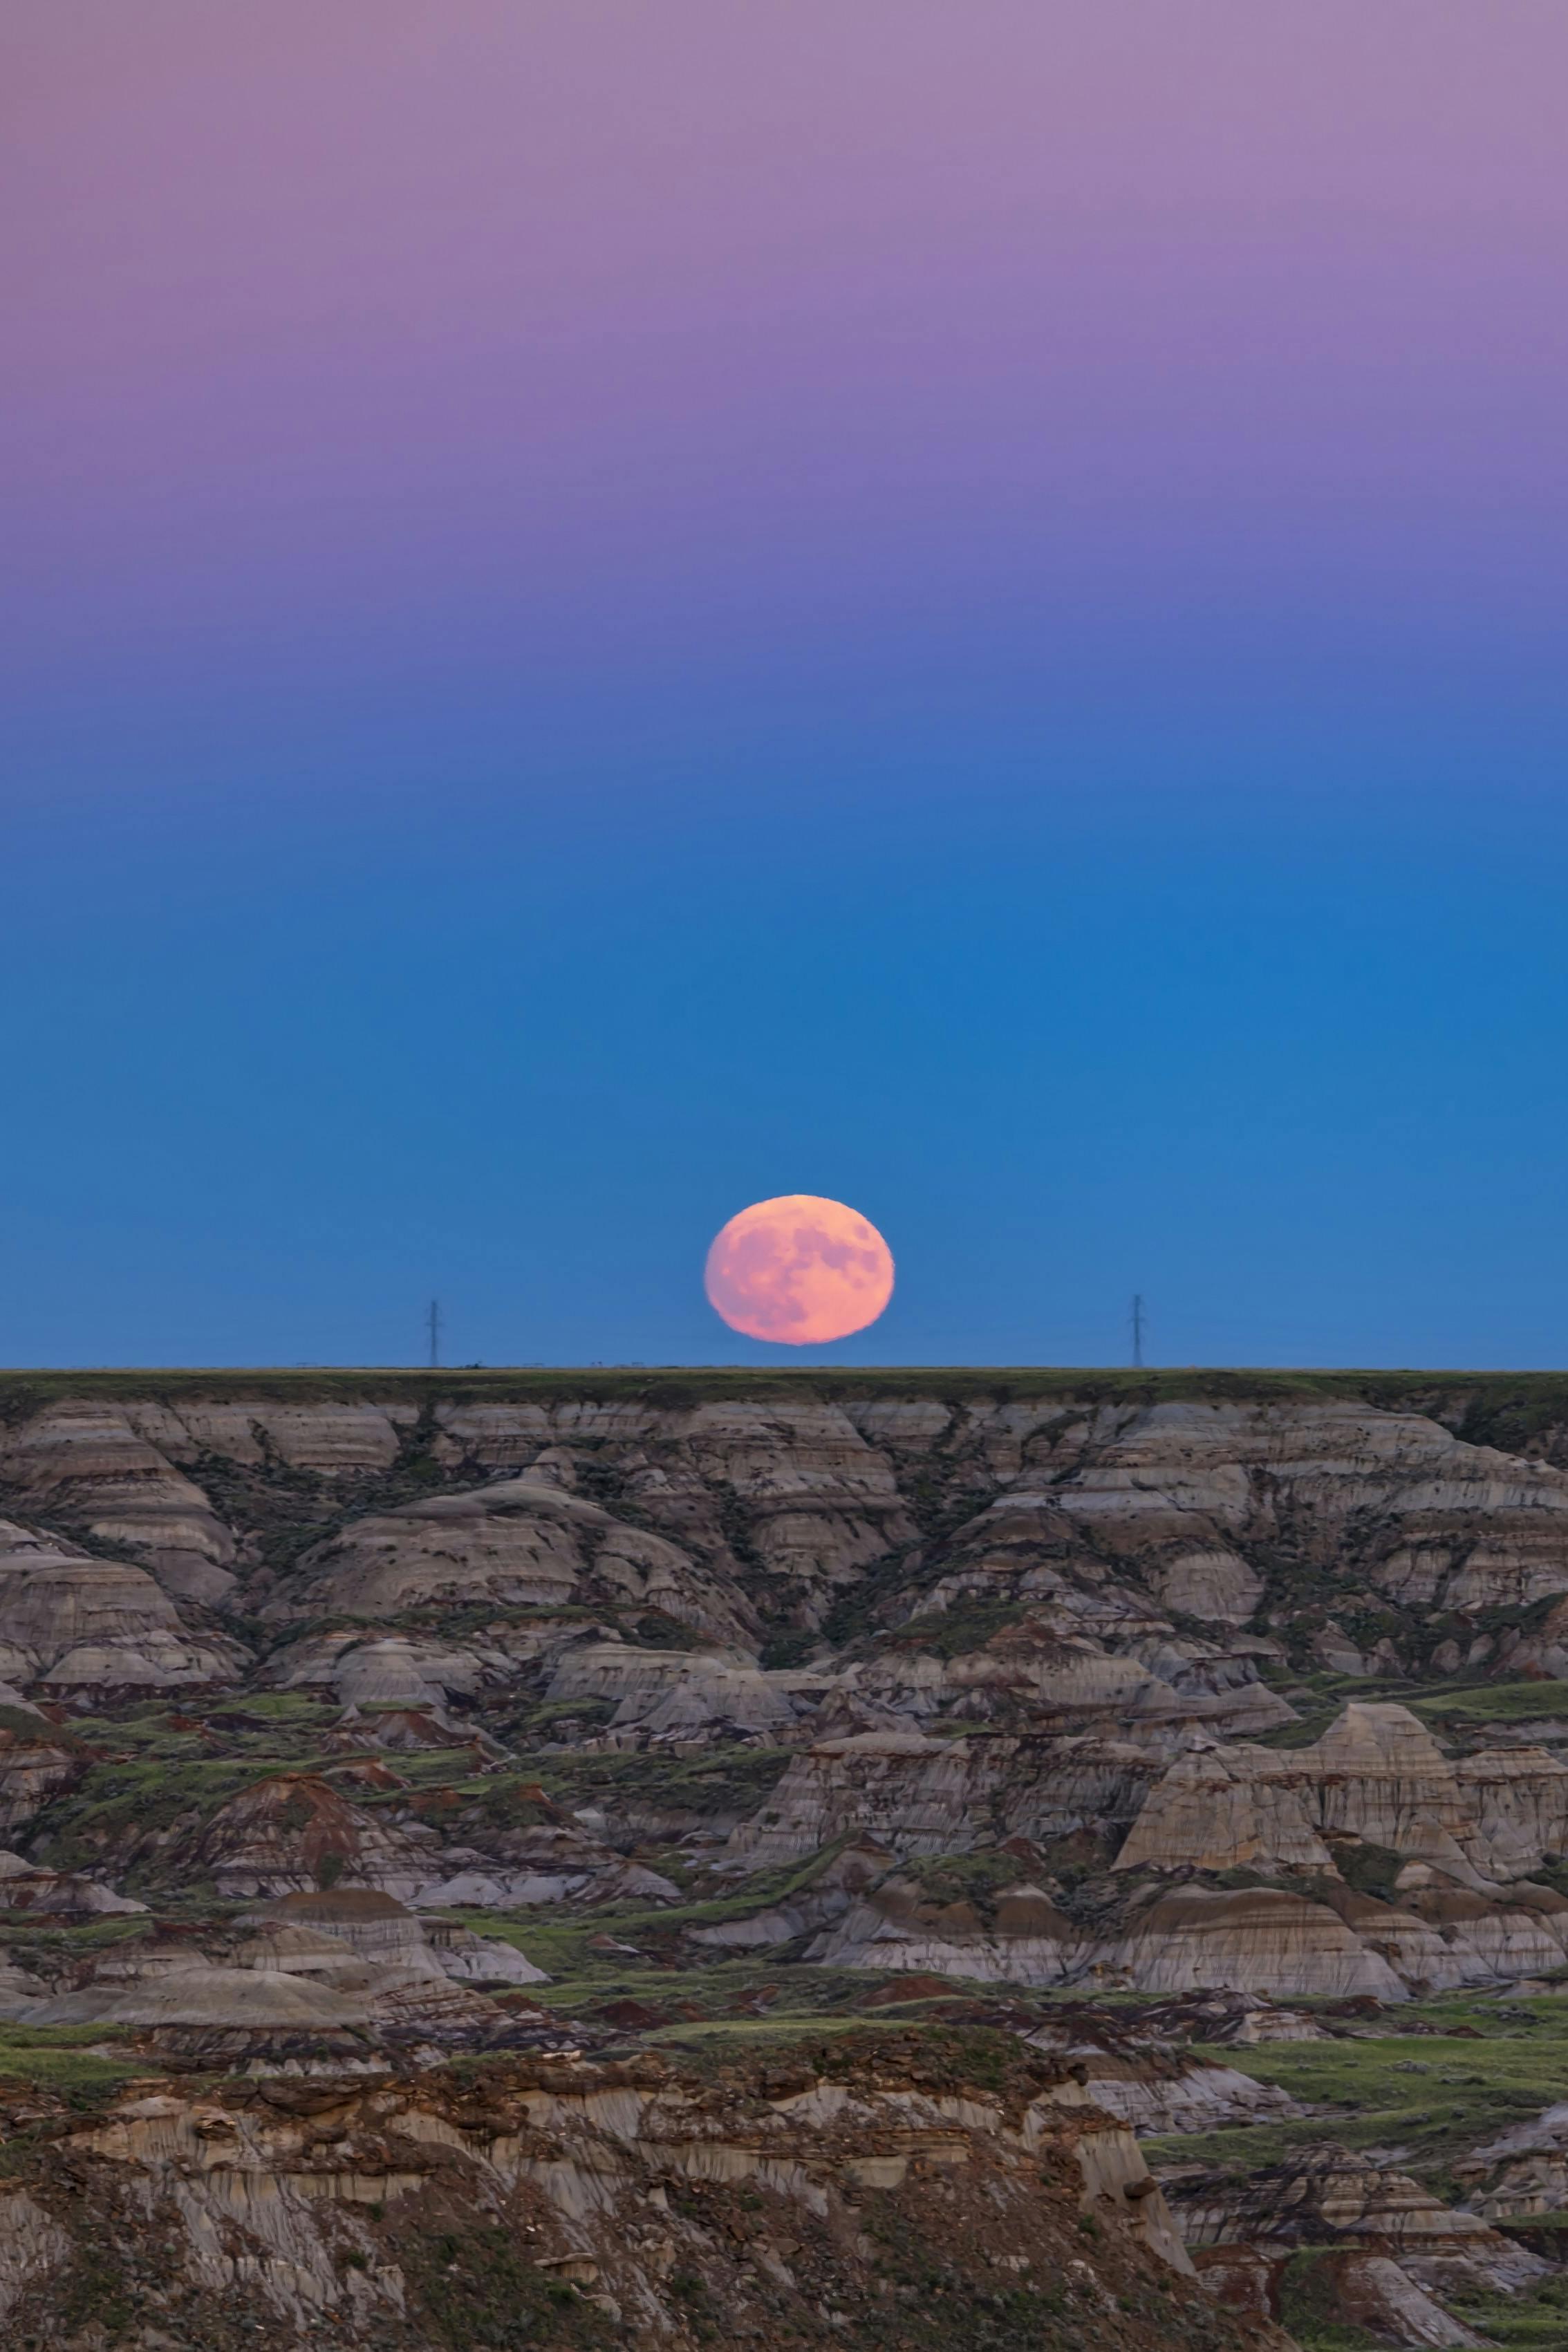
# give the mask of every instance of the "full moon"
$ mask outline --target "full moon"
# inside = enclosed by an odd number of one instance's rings
[[[866,1328],[883,1313],[894,1287],[894,1264],[888,1244],[869,1221],[842,1202],[818,1196],[787,1194],[752,1204],[731,1219],[713,1240],[706,1261],[705,1287],[710,1303],[731,1328],[762,1340],[800,1346],[837,1340]]]

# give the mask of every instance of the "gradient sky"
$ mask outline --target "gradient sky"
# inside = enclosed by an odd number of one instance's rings
[[[708,1241],[750,1199],[800,1191],[847,1199],[886,1233],[900,1269],[889,1313],[826,1361],[1121,1361],[1134,1289],[1159,1361],[1531,1365],[1566,1362],[1568,549],[1568,11],[1556,0],[13,0],[0,26],[1,498],[0,1362],[409,1361],[436,1292],[454,1360],[799,1360],[727,1332],[701,1296]]]

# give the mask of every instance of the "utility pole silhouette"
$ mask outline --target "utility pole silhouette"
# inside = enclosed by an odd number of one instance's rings
[[[1132,1364],[1134,1368],[1143,1368],[1143,1344],[1145,1322],[1144,1303],[1142,1294],[1133,1296],[1130,1316],[1132,1345]]]
[[[431,1299],[426,1318],[428,1337],[428,1367],[433,1370],[437,1369],[439,1364],[442,1317],[438,1300]]]

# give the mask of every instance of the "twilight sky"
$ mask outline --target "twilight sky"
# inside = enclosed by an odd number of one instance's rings
[[[1118,1362],[1138,1289],[1157,1361],[1532,1365],[1567,1362],[1568,435],[1568,10],[1542,0],[12,0],[0,26],[0,1363],[409,1361],[435,1292],[454,1360],[801,1360],[726,1330],[701,1294],[708,1242],[750,1200],[802,1192],[848,1201],[888,1236],[900,1283],[886,1318],[825,1361]]]

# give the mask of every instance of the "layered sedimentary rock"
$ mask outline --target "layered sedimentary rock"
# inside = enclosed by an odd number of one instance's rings
[[[1110,1557],[1131,1565],[1173,1608],[1183,1591],[1214,1615],[1243,1622],[1262,1591],[1249,1556],[1260,1546],[1287,1547],[1303,1560],[1338,1568],[1349,1556],[1370,1586],[1397,1601],[1455,1611],[1530,1601],[1568,1590],[1568,1475],[1553,1468],[1463,1443],[1433,1420],[1342,1401],[1299,1401],[1279,1405],[1175,1402],[1147,1407],[1112,1405],[1041,1433],[1044,1443],[969,1535],[973,1549],[995,1578],[1029,1576],[1028,1556],[1041,1554],[1087,1570]]]
[[[62,1401],[0,1436],[0,1491],[11,1491],[28,1512],[64,1521],[91,1542],[122,1546],[146,1563],[171,1592],[209,1603],[224,1601],[234,1591],[234,1536],[215,1513],[205,1494],[135,1427],[132,1417],[114,1405],[84,1399]]]
[[[1568,1671],[1568,1416],[1453,1383],[1360,1382],[1361,1392],[1140,1396],[1121,1382],[849,1376],[839,1397],[782,1380],[776,1395],[654,1375],[382,1381],[168,1381],[168,1394],[0,1397],[0,1823],[15,1854],[0,1861],[0,2018],[73,2039],[71,2066],[255,2071],[271,2090],[203,2121],[199,2161],[172,2108],[153,2185],[132,2157],[73,2145],[71,2180],[121,2163],[142,2246],[198,2241],[195,2344],[230,2352],[226,2298],[244,2287],[247,2341],[371,2338],[423,2352],[418,2214],[440,2211],[437,2244],[488,2219],[514,2256],[532,2227],[541,2261],[571,2331],[614,2324],[681,2351],[708,2327],[752,2341],[880,2342],[900,2317],[854,2247],[906,2192],[923,2243],[969,2229],[985,2262],[951,2284],[954,2311],[1009,2318],[1020,2237],[984,2238],[1000,2175],[972,2157],[988,2202],[946,2201],[952,2107],[993,2094],[808,2069],[804,2102],[668,2108],[679,2170],[647,2169],[658,2099],[638,2109],[634,2158],[598,2113],[542,2143],[536,2079],[481,2163],[463,2136],[509,2051],[616,2050],[692,2032],[706,2055],[777,2028],[776,2064],[821,2011],[997,2028],[1051,2063],[1049,2161],[1076,2146],[1076,2192],[1159,2210],[1106,2126],[1195,2142],[1223,2131],[1226,2164],[1172,2179],[1207,2279],[1264,2341],[1300,2259],[1321,2263],[1321,2317],[1394,2339],[1460,2345],[1487,2331],[1449,2291],[1523,2276],[1485,2228],[1562,2205],[1561,2119],[1500,2130],[1459,2164],[1475,2231],[1441,2203],[1443,2094],[1410,2112],[1411,2153],[1323,2157],[1336,2118],[1252,2075],[1260,2042],[1491,2032],[1516,2011],[1427,1998],[1513,1984],[1542,2001],[1568,1966],[1568,1694],[1533,1681]],[[65,2196],[43,2168],[22,2183],[0,2296],[76,2260]],[[1146,2315],[1130,2273],[1111,2295],[1032,2315],[1035,2334],[1135,2338]],[[444,2049],[468,2053],[464,2105],[413,2099],[384,2151],[373,2137]],[[795,2165],[828,2204],[750,2244],[747,2220]],[[1077,2221],[1051,2252],[1053,2288],[1104,2247]],[[733,2175],[711,2250],[688,2233]],[[832,2172],[853,2109],[856,2182]],[[136,2322],[184,2345],[166,2302]],[[1464,2053],[1409,2072],[1468,2082]],[[617,2076],[593,2097],[624,2118],[629,2084]],[[530,2198],[570,2180],[555,2225]],[[1519,1454],[1466,1442],[1459,1429],[1505,1433]],[[1250,2126],[1285,2168],[1249,2167]],[[1300,2224],[1270,2233],[1269,2199]]]
[[[1390,1850],[1471,1886],[1520,1877],[1568,1844],[1568,1765],[1537,1748],[1450,1760],[1418,1719],[1399,1704],[1351,1704],[1316,1744],[1273,1751],[1245,1744],[1195,1749],[1180,1758],[1151,1792],[1118,1858],[1118,1867],[1186,1865],[1209,1869],[1293,1867],[1335,1874],[1334,1843],[1341,1840]]]
[[[199,1832],[192,1850],[191,1864],[225,1897],[255,1897],[311,1893],[338,1885],[372,1888],[402,1897],[420,1892],[439,1873],[431,1833],[419,1835],[353,1802],[324,1779],[312,1774],[279,1774],[261,1781],[227,1801]]]
[[[45,1868],[13,1852],[0,1850],[0,1909],[50,1920],[86,1919],[108,1915],[140,1913],[147,1906],[89,1876]]]
[[[276,1970],[209,1967],[194,1961],[190,1966],[150,1973],[132,1982],[101,1983],[32,2004],[22,2012],[24,2021],[35,2025],[116,2024],[147,2029],[237,2030],[259,2041],[279,2032],[302,2035],[366,2025],[370,2010],[365,1998],[305,1976]]]
[[[919,1884],[894,1873],[860,1898],[836,1927],[811,1947],[811,1958],[826,1965],[904,1969],[923,1974],[1045,1986],[1077,1979],[1088,1967],[1090,1946],[1081,1928],[1040,1887],[1019,1884],[999,1892],[984,1915],[971,1901],[929,1896]]]
[[[0,1839],[29,1822],[50,1800],[75,1786],[88,1769],[93,1752],[79,1736],[60,1729],[31,1706],[0,1704]]]
[[[245,1965],[208,1964],[198,1955],[186,1955],[178,1964],[118,1972],[100,1969],[81,1988],[14,2007],[16,2020],[33,2028],[97,2025],[134,2033],[142,2046],[163,2057],[191,2057],[210,2062],[307,2057],[313,2063],[346,2059],[363,2063],[368,2050],[416,2046],[478,2050],[505,2043],[508,2020],[493,2004],[435,1970],[363,1961],[343,1946],[340,1961],[331,1968],[297,1966],[303,1955],[285,1950],[277,1957],[296,1965],[266,1967],[254,1953],[241,1955]]]
[[[1452,2169],[1466,2191],[1466,2202],[1492,2223],[1568,2210],[1568,2102],[1558,2101],[1545,2107],[1539,2115],[1497,2136],[1456,2162]]]
[[[248,1654],[227,1636],[197,1633],[185,1625],[174,1603],[147,1571],[120,1560],[91,1557],[59,1539],[13,1522],[0,1520],[0,1677],[27,1691],[58,1697],[99,1691],[131,1693],[232,1682]]]
[[[317,1398],[295,1403],[262,1395],[183,1400],[179,1403],[129,1402],[122,1417],[136,1434],[171,1461],[197,1468],[209,1458],[262,1470],[273,1465],[339,1483],[363,1479],[389,1470],[418,1423],[418,1408],[404,1400],[353,1400]]]
[[[826,1403],[763,1405],[718,1403],[699,1407],[681,1432],[682,1446],[706,1486],[733,1496],[746,1516],[748,1547],[769,1574],[786,1580],[797,1595],[796,1609],[805,1622],[815,1622],[835,1587],[852,1581],[861,1570],[916,1538],[917,1528],[886,1457],[867,1443],[847,1412]]]
[[[861,1838],[834,1851],[785,1897],[735,1911],[731,1916],[686,1929],[687,1941],[700,1952],[720,1955],[761,1952],[824,1932],[843,1920],[857,1900],[886,1878],[891,1855],[869,1838]]]
[[[1030,1845],[1026,1887],[980,1918],[934,1920],[924,1890],[860,1889],[858,1919],[792,1902],[774,1919],[902,1968],[941,1965],[994,1978],[1300,1992],[1428,1988],[1554,1968],[1564,1949],[1561,1897],[1545,1883],[1568,1836],[1568,1759],[1527,1740],[1447,1753],[1414,1714],[1384,1702],[1349,1708],[1321,1738],[1291,1751],[1257,1743],[1291,1720],[1281,1641],[1249,1620],[1318,1577],[1381,1596],[1442,1543],[1452,1559],[1431,1591],[1450,1613],[1495,1603],[1504,1563],[1520,1594],[1550,1587],[1568,1482],[1558,1469],[1464,1444],[1436,1419],[1346,1400],[1080,1402],[1069,1398],[671,1401],[628,1397],[411,1402],[370,1392],[294,1403],[245,1396],[48,1404],[5,1424],[0,1480],[85,1533],[127,1500],[224,1521],[216,1544],[252,1587],[281,1634],[256,1677],[283,1693],[331,1695],[343,1710],[331,1742],[342,1755],[451,1750],[453,1774],[504,1769],[511,1747],[686,1756],[733,1747],[801,1750],[766,1797],[723,1808],[729,1870],[778,1867],[866,1837],[892,1860]],[[673,1901],[675,1886],[624,1825],[703,1816],[635,1799],[494,1836],[462,1806],[358,1802],[352,1780],[315,1771],[244,1792],[157,1837],[163,1884],[191,1868],[226,1893],[310,1891],[327,1875],[424,1902]],[[0,1592],[0,1664],[18,1689],[93,1705],[247,1675],[245,1655],[132,1566],[18,1521]],[[80,1735],[12,1732],[12,1826],[28,1829],[82,1778]],[[1250,1873],[1268,1887],[1169,1885],[1170,1910],[1063,1902],[1053,1872],[1111,1864],[1128,1880]],[[1342,1636],[1363,1668],[1410,1661],[1410,1637],[1371,1636],[1342,1601],[1292,1643],[1299,1664]],[[1447,1646],[1460,1663],[1518,1634],[1550,1653],[1552,1613]],[[769,1631],[832,1620],[835,1637],[757,1663]],[[868,1576],[877,1599],[839,1623],[833,1612]],[[107,1861],[153,1866],[123,1828]],[[1289,1919],[1294,1967],[1270,1958]]]
[[[544,1690],[547,1701],[605,1700],[614,1707],[606,1731],[615,1745],[668,1738],[742,1738],[780,1742],[795,1738],[805,1709],[795,1702],[791,1685],[803,1678],[763,1674],[749,1658],[634,1648],[621,1643],[590,1643],[564,1648]]]
[[[889,1731],[821,1741],[793,1761],[767,1803],[729,1843],[731,1854],[756,1866],[807,1853],[850,1832],[862,1832],[900,1853],[929,1853],[1020,1834],[1040,1841],[1063,1837],[1104,1822],[1128,1823],[1134,1819],[1157,1768],[1131,1743],[981,1735],[940,1740],[916,1732]]]
[[[1275,1728],[1296,1719],[1290,1705],[1259,1681],[1252,1656],[1198,1639],[1177,1643],[1168,1623],[1143,1606],[1105,1607],[1096,1612],[1092,1636],[1082,1630],[1084,1614],[1059,1601],[1039,1601],[1025,1614],[952,1657],[942,1655],[941,1617],[916,1619],[843,1679],[858,1698],[919,1721],[940,1717],[1072,1733],[1118,1731],[1157,1752],[1166,1752],[1197,1728],[1239,1737]],[[933,1638],[929,1649],[919,1639],[927,1624]]]
[[[1479,2215],[1447,2205],[1409,2176],[1330,2145],[1288,2166],[1262,2168],[1242,2182],[1230,2173],[1172,2167],[1162,2177],[1186,2244],[1196,2248],[1238,2242],[1255,2246],[1348,2244],[1396,2261],[1410,2277],[1428,2288],[1470,2284],[1512,2290],[1543,2275],[1548,2266],[1528,2249],[1502,2235]]]
[[[990,1403],[918,1399],[707,1401],[669,1406],[623,1396],[419,1404],[366,1395],[283,1402],[267,1395],[108,1402],[83,1395],[20,1412],[0,1437],[0,1488],[88,1536],[94,1528],[145,1555],[230,1566],[236,1539],[200,1482],[208,1465],[294,1474],[344,1491],[386,1478],[414,1452],[457,1483],[500,1471],[625,1507],[727,1574],[744,1559],[811,1618],[867,1568],[916,1543],[915,1494],[938,1471],[942,1493],[985,1507],[945,1540],[951,1558],[926,1590],[1024,1591],[1105,1582],[1112,1562],[1159,1606],[1221,1627],[1247,1622],[1259,1606],[1271,1559],[1284,1551],[1417,1608],[1464,1612],[1568,1591],[1568,1475],[1544,1462],[1465,1443],[1436,1419],[1351,1398],[1084,1402],[1058,1395]]]
[[[100,2116],[67,2123],[9,2179],[4,2318],[17,2339],[51,2328],[89,2247],[102,2301],[153,2313],[167,2341],[225,2348],[239,2336],[279,2348],[315,2340],[452,2346],[444,2313],[483,2315],[504,2291],[515,2322],[550,2341],[548,2314],[578,2313],[569,2341],[598,2341],[597,2329],[685,2347],[696,2298],[736,2337],[816,2345],[870,2342],[902,2303],[944,2296],[963,2312],[980,2296],[1036,2334],[1065,2318],[1121,2352],[1155,2352],[1175,2325],[1194,2347],[1285,2347],[1268,2320],[1232,2318],[1203,2293],[1130,2133],[1044,2073],[988,2092],[879,2035],[875,2048],[688,2081],[650,2059],[607,2068],[535,2061],[497,2062],[481,2085],[426,2071],[420,2078],[229,2084],[220,2095],[144,2083]]]
[[[1450,2347],[1483,2347],[1493,2339],[1480,2336],[1441,2305],[1389,2256],[1335,2248],[1311,2257],[1308,2275],[1316,2317],[1341,2331],[1354,2331],[1351,2339],[1448,2352]],[[1269,2316],[1279,2304],[1290,2257],[1249,2244],[1222,2244],[1198,2252],[1195,2264],[1205,2286],[1229,2307],[1256,2317]]]
[[[1409,1988],[1388,1961],[1328,1906],[1273,1888],[1226,1891],[1193,1885],[1166,1892],[1146,1887],[1117,1920],[1090,1927],[1073,1918],[1042,1888],[1020,1884],[998,1894],[983,1916],[972,1904],[935,1901],[895,1873],[860,1898],[841,1920],[812,1947],[812,1958],[826,1965],[950,1974],[957,1978],[1037,1986],[1062,1984],[1168,1995],[1227,1986],[1285,2000],[1302,1997],[1364,1997],[1400,2001]]]
[[[339,1885],[329,1891],[290,1894],[275,1899],[258,1916],[261,1932],[238,1955],[247,1964],[319,1972],[340,1964],[344,1952],[360,1960],[429,1979],[442,1978],[492,1986],[545,1982],[548,1978],[509,1942],[479,1936],[456,1923],[425,1918],[381,1891]]]
[[[1225,1890],[1189,1885],[1167,1893],[1152,1890],[1121,1928],[1097,1949],[1092,1966],[1101,1981],[1120,1981],[1153,1993],[1181,1993],[1213,1985],[1238,1987],[1284,2000],[1307,1996],[1404,1998],[1406,1990],[1389,1964],[1365,1944],[1330,1907],[1284,1891],[1263,1888]]]
[[[671,1881],[576,1827],[543,1825],[526,1832],[506,1832],[490,1840],[488,1853],[446,1851],[442,1875],[425,1880],[412,1897],[417,1904],[436,1908],[512,1909],[563,1903],[598,1905],[626,1903],[660,1905],[679,1902],[679,1890]]]
[[[262,1921],[279,1929],[308,1929],[318,1947],[322,1940],[342,1946],[360,1959],[433,1977],[445,1973],[430,1945],[419,1916],[394,1897],[377,1889],[339,1885],[330,1890],[293,1893],[274,1899],[259,1916]]]
[[[545,1608],[570,1605],[658,1612],[701,1636],[743,1643],[751,1619],[738,1595],[731,1595],[676,1546],[579,1497],[520,1479],[408,1506],[398,1512],[355,1521],[344,1534],[303,1555],[289,1612],[382,1618],[432,1605]]]
[[[271,1654],[265,1670],[268,1679],[283,1689],[319,1689],[334,1693],[343,1706],[395,1709],[444,1707],[448,1700],[472,1699],[513,1679],[520,1663],[517,1655],[481,1637],[460,1642],[430,1635],[379,1633],[361,1627],[341,1627],[286,1643]],[[532,1644],[534,1656],[547,1654],[547,1644],[541,1639]],[[578,1629],[563,1629],[557,1640],[568,1641]]]
[[[100,2025],[160,2053],[217,2060],[333,2056],[363,2062],[369,2051],[418,2044],[485,2050],[519,2041],[519,2019],[483,1992],[547,1980],[511,1947],[446,1921],[426,1923],[389,1898],[371,1891],[340,1888],[330,1894],[281,1898],[247,1920],[162,1926],[88,1949],[51,1986],[21,1976],[0,1990],[5,2016],[36,2029]],[[545,2020],[527,2011],[520,2023],[522,2041],[533,2042]],[[110,1901],[90,1908],[140,1911],[141,1906]],[[0,1898],[12,1891],[0,1871]]]
[[[584,1477],[617,1495],[666,1534],[732,1570],[740,1564],[732,1547],[740,1532],[745,1557],[775,1580],[802,1622],[815,1622],[838,1586],[916,1536],[915,1521],[887,1454],[863,1434],[854,1415],[826,1402],[721,1401],[664,1409],[632,1401],[577,1399],[543,1404],[457,1404],[437,1409],[437,1454],[456,1469],[528,1471],[531,1477],[575,1487]]]

